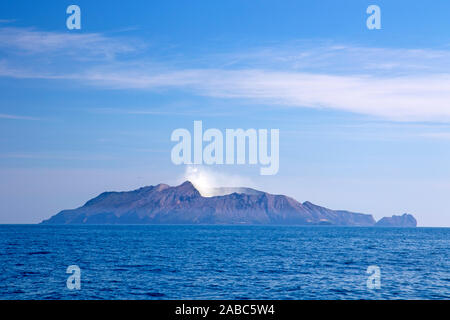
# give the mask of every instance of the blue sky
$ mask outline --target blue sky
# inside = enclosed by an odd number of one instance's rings
[[[335,209],[345,209],[373,214],[376,218],[409,212],[415,215],[422,226],[450,226],[450,212],[447,202],[450,185],[450,39],[449,1],[435,1],[425,4],[421,1],[132,1],[42,1],[32,7],[29,1],[1,1],[0,10],[0,223],[35,223],[63,209],[76,207],[105,190],[126,190],[162,182],[175,184],[186,178],[186,167],[173,165],[170,160],[170,133],[177,128],[192,129],[194,120],[202,120],[205,128],[280,128],[280,170],[276,176],[260,176],[258,166],[215,166],[202,169],[217,182],[244,184],[270,192],[287,194],[301,201],[309,201]],[[81,7],[82,30],[66,29],[66,7],[75,3]],[[368,30],[366,8],[373,3],[381,7],[382,30]]]

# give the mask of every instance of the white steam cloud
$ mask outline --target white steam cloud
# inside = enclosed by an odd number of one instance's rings
[[[206,197],[210,197],[219,195],[223,195],[223,192],[218,188],[224,187],[229,188],[246,187],[252,185],[252,183],[249,179],[239,176],[219,173],[203,166],[187,166],[184,175],[184,180],[189,180],[201,194],[202,196]]]

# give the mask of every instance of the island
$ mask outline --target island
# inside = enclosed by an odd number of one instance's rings
[[[342,210],[333,210],[319,206],[308,201],[301,203],[290,197],[283,195],[276,195],[249,188],[216,188],[214,196],[203,196],[191,182],[187,181],[177,186],[170,186],[165,184],[143,187],[136,190],[124,192],[105,192],[87,202],[79,208],[62,211],[40,223],[45,224],[201,224],[212,225],[217,224],[234,225],[318,225],[374,227],[417,227],[417,221],[412,215],[406,214],[399,216],[386,217],[377,222],[371,214],[358,213]]]

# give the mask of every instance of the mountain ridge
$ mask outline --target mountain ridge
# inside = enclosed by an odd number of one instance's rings
[[[387,217],[376,222],[372,215],[341,210],[334,210],[319,206],[308,201],[301,203],[290,197],[283,195],[276,195],[249,188],[216,188],[215,192],[226,194],[204,197],[189,180],[177,186],[171,186],[164,184],[143,187],[132,191],[112,192],[104,192],[94,198],[89,200],[82,206],[75,209],[63,210],[40,223],[45,224],[244,224],[249,225],[253,224],[308,225],[368,226],[391,227],[416,227],[416,221],[412,215]]]

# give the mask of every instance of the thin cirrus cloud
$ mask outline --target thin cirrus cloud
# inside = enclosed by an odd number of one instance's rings
[[[93,84],[105,86],[117,89],[144,89],[171,88],[187,90],[196,94],[210,97],[247,99],[255,102],[286,106],[331,109],[370,115],[397,121],[450,121],[450,74],[427,75],[410,77],[377,77],[361,75],[330,75],[296,72],[280,72],[269,70],[223,70],[209,69],[207,70],[184,70],[156,75],[119,73],[90,73],[85,75],[85,80]]]
[[[446,140],[450,140],[450,132],[433,132],[429,133],[425,133],[421,134],[422,137],[436,139]]]
[[[141,41],[128,41],[99,34],[71,34],[39,31],[32,29],[0,28],[0,50],[10,52],[9,58],[0,61],[0,76],[22,78],[41,78],[59,80],[76,80],[86,85],[107,87],[111,89],[164,90],[181,90],[195,95],[226,99],[239,99],[276,106],[330,109],[368,115],[395,121],[427,121],[450,122],[450,66],[450,52],[445,50],[369,48],[309,42],[298,45],[271,48],[249,49],[245,52],[221,54],[213,53],[201,60],[201,65],[189,60],[178,62],[175,67],[162,58],[157,61],[148,58]],[[76,53],[84,52],[83,58],[92,57],[96,62],[78,63],[76,71],[63,69],[56,59],[43,70],[36,69],[36,62],[51,53],[62,61],[81,59]],[[16,64],[13,55],[26,59],[28,63]],[[136,58],[130,60],[129,53],[137,54]],[[69,48],[73,54],[65,53]]]
[[[41,119],[33,117],[25,116],[10,114],[0,114],[0,119],[15,120],[27,120],[36,121]]]
[[[71,59],[77,59],[82,60],[90,58],[111,59],[120,54],[130,53],[142,47],[142,43],[133,40],[123,41],[102,35],[98,33],[92,33],[78,34],[58,32],[41,31],[31,28],[4,27],[0,29],[0,50],[6,50],[11,53],[21,56],[26,55],[43,55],[47,56],[52,54],[62,56],[60,55],[70,56]]]
[[[251,63],[256,68],[265,68],[269,65],[278,70],[296,70],[338,74],[352,74],[368,73],[378,75],[407,75],[419,73],[442,72],[450,63],[450,51],[434,49],[371,48],[354,45],[338,45],[325,41],[298,41],[285,45],[273,47],[263,47],[233,54],[223,55],[219,54],[214,57],[215,64],[222,59],[227,59],[225,66],[244,66]]]
[[[22,159],[27,160],[25,159],[36,160],[52,160],[75,161],[106,161],[113,160],[116,158],[108,155],[101,155],[97,154],[89,155],[73,155],[55,154],[33,153],[0,153],[0,159]]]

